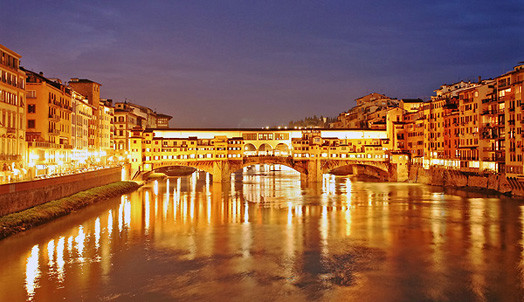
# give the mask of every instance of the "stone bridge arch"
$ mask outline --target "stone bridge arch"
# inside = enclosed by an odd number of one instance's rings
[[[278,143],[274,148],[274,155],[277,156],[290,156],[291,154],[291,150],[289,146],[287,144],[283,143]]]
[[[215,163],[215,161],[184,161],[182,160],[178,161],[174,161],[168,160],[170,161],[164,161],[160,163],[156,163],[152,164],[151,171],[154,171],[161,168],[170,167],[191,167],[196,169],[202,171],[212,174],[214,171],[213,172],[213,167]]]
[[[237,172],[241,170],[246,167],[256,165],[282,165],[290,168],[302,174],[307,174],[307,167],[304,163],[294,161],[291,156],[286,157],[278,156],[259,156],[255,157],[248,157],[244,158],[241,162],[238,162],[232,165],[230,169],[231,173]]]
[[[262,143],[258,148],[257,155],[260,156],[268,156],[273,155],[274,149],[269,143]]]
[[[323,174],[329,173],[337,169],[344,167],[353,167],[353,174],[362,174],[377,177],[381,179],[387,180],[389,177],[391,171],[389,163],[385,162],[362,161],[360,160],[326,160],[321,163],[321,170]]]
[[[249,156],[253,156],[257,155],[257,151],[258,149],[254,144],[250,143],[246,143],[244,146],[244,150],[243,151],[244,155]]]

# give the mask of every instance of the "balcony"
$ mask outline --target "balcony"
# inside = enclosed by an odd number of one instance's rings
[[[50,114],[49,113],[48,118],[54,120],[59,121],[60,119],[59,115],[54,114]]]
[[[21,155],[12,155],[0,154],[0,160],[5,161],[17,161],[22,159]]]
[[[57,147],[59,146],[54,143],[49,142],[45,141],[32,141],[28,142],[28,147],[31,148],[31,147],[36,148],[59,148]]]

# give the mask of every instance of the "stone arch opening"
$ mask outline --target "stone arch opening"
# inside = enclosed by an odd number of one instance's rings
[[[259,146],[258,151],[258,155],[261,156],[272,156],[273,154],[273,149],[270,144],[264,143],[263,144]]]
[[[168,176],[186,176],[198,171],[208,172],[201,169],[199,169],[195,167],[179,165],[172,165],[168,166],[165,166],[156,168],[152,170],[152,172],[165,174]]]
[[[351,174],[357,176],[365,176],[375,178],[382,180],[387,180],[389,176],[389,171],[383,169],[372,165],[359,164],[355,163],[348,163],[332,168],[324,172],[327,173],[337,175],[347,175]]]
[[[244,155],[249,156],[256,156],[257,154],[257,149],[253,144],[249,143],[248,143],[244,145]]]
[[[284,143],[281,143],[277,144],[274,150],[274,155],[277,156],[290,156],[291,154],[289,147],[285,144]]]
[[[243,165],[240,167],[236,167],[238,168],[233,171],[230,172],[233,173],[245,172],[246,170],[257,169],[262,172],[264,171],[268,172],[270,171],[287,170],[291,170],[299,174],[300,174],[304,173],[300,171],[295,167],[286,163],[277,162],[273,163],[269,162],[265,162],[263,163],[251,163]],[[262,166],[267,167],[261,170],[257,167]]]

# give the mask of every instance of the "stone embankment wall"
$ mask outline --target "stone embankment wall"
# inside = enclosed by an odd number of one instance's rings
[[[433,167],[426,169],[417,165],[411,165],[409,172],[409,181],[414,182],[432,185],[443,186],[458,188],[470,188],[490,190],[499,192],[505,194],[509,194],[517,196],[524,196],[524,184],[517,180],[513,179],[509,179],[502,174],[478,174],[470,172],[463,172]]]
[[[8,184],[0,185],[0,216],[24,210],[35,206],[44,203],[71,195],[81,191],[119,181],[122,179],[122,167],[115,167],[78,174],[69,175],[60,177]],[[129,172],[129,167],[125,170]]]

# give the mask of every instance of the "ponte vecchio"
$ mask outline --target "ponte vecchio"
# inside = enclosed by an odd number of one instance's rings
[[[250,129],[150,129],[133,131],[130,140],[130,154],[133,173],[139,175],[164,167],[177,166],[188,166],[211,173],[214,182],[230,181],[230,174],[248,166],[259,164],[278,164],[290,167],[301,173],[302,181],[313,182],[321,181],[323,174],[345,166],[352,166],[353,172],[379,175],[388,180],[403,181],[407,179],[407,169],[408,155],[396,151],[392,148],[393,144],[384,130],[304,129]]]

